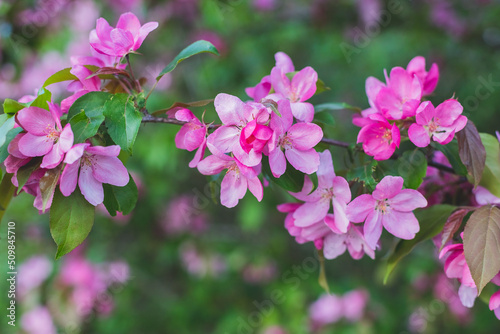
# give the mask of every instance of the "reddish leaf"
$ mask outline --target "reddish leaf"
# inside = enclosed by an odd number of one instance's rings
[[[450,215],[447,220],[445,224],[442,233],[441,240],[441,244],[440,251],[446,244],[446,243],[452,239],[454,235],[459,229],[462,223],[464,218],[469,212],[473,210],[472,208],[461,208]]]
[[[62,164],[55,168],[47,170],[44,175],[40,180],[39,183],[42,199],[42,212],[45,212],[46,207],[48,202],[52,200],[55,190],[56,186],[58,183],[62,168]]]
[[[487,205],[481,207],[474,212],[469,219],[465,227],[464,234],[464,249],[466,261],[470,269],[472,276],[480,294],[485,285],[500,271],[500,209],[491,205]]]
[[[472,121],[468,120],[466,127],[457,133],[459,151],[459,155],[468,172],[472,179],[472,182],[476,187],[479,183],[485,166],[486,158],[486,151],[476,128]]]

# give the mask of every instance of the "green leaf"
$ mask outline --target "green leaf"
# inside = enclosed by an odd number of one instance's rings
[[[161,79],[162,76],[174,70],[177,65],[184,60],[194,55],[207,52],[212,54],[219,55],[217,50],[214,45],[207,41],[203,40],[200,40],[193,43],[181,51],[160,73],[156,79],[157,81]]]
[[[377,166],[378,162],[375,160],[370,160],[367,164],[349,169],[346,176],[347,180],[350,181],[362,182],[367,189],[371,192],[375,189],[377,183],[373,176],[373,174]]]
[[[480,136],[485,148],[486,152],[486,159],[485,166],[481,180],[479,184],[489,190],[491,193],[497,197],[500,197],[500,146],[499,142],[497,138],[491,135],[483,133],[480,133]]]
[[[479,183],[485,166],[486,156],[486,151],[479,134],[475,126],[471,120],[468,121],[464,129],[460,131],[456,134],[458,142],[459,155],[461,160],[468,170],[468,175],[472,178],[472,182],[476,188]]]
[[[14,117],[10,117],[6,114],[2,114],[1,116],[0,114],[0,147],[3,146],[6,141],[8,132],[14,128],[15,123],[15,119]]]
[[[38,169],[41,163],[41,158],[36,159],[36,158],[30,160],[27,164],[19,168],[17,174],[16,174],[18,182],[18,189],[17,193],[18,195],[28,180],[31,174],[37,169]]]
[[[2,179],[1,183],[0,184],[0,223],[14,194],[16,188],[15,187],[11,182],[12,174],[5,174]]]
[[[322,80],[318,78],[316,85],[316,90],[315,95],[317,95],[321,93],[327,91],[332,89],[326,85]]]
[[[404,181],[404,185],[406,188],[417,189],[423,181],[423,179],[426,175],[427,171],[427,160],[424,154],[418,149],[414,149],[416,150],[404,152],[402,156],[398,159],[395,165],[398,175],[403,177]]]
[[[85,115],[91,119],[96,118],[103,116],[104,110],[104,105],[107,100],[109,100],[112,94],[105,92],[90,92],[77,99],[69,109],[67,119],[71,120],[75,115],[85,111]]]
[[[3,112],[8,115],[11,116],[15,115],[18,111],[25,108],[26,106],[14,100],[10,99],[5,99],[3,105]]]
[[[133,102],[130,96],[126,94],[117,94],[112,96],[111,96],[104,106],[105,123],[109,134],[115,143],[119,145],[122,149],[132,153],[132,148],[136,138],[142,119],[143,114],[135,109]]]
[[[14,139],[16,135],[23,131],[23,129],[19,127],[13,129],[8,132],[6,138],[5,142],[0,148],[0,163],[3,163],[8,156],[9,155],[8,148],[10,142]]]
[[[433,141],[431,144],[432,147],[442,152],[447,158],[455,172],[459,175],[463,176],[467,176],[468,174],[467,168],[465,166],[462,162],[459,155],[458,144],[456,140],[454,140],[446,145],[442,145]]]
[[[346,103],[341,102],[339,103],[327,103],[316,105],[314,107],[315,111],[315,115],[316,114],[327,111],[345,110],[360,111],[361,109],[357,107],[352,106]]]
[[[68,67],[61,70],[57,72],[52,75],[46,80],[42,86],[43,87],[45,87],[52,84],[71,80],[78,80],[78,78],[74,75],[70,73],[70,72],[72,68]]]
[[[491,205],[487,205],[479,208],[472,214],[467,223],[464,230],[464,252],[466,261],[470,269],[472,277],[478,289],[478,294],[480,294],[485,285],[500,271],[500,209]]]
[[[293,167],[287,162],[286,172],[278,178],[274,177],[270,169],[268,159],[266,156],[263,156],[262,161],[262,171],[265,176],[274,183],[281,187],[287,191],[295,192],[299,192],[302,190],[304,182],[304,174]]]
[[[316,113],[314,116],[314,121],[312,122],[318,123],[322,123],[328,125],[334,126],[336,123],[334,118],[331,114],[326,112],[321,112],[323,113]]]
[[[135,207],[138,197],[138,190],[134,180],[130,174],[129,176],[129,181],[127,185],[123,187],[114,186],[107,184],[103,184],[105,197],[104,200],[104,204],[107,210],[112,217],[116,216],[116,211],[121,212],[125,215],[129,214]]]
[[[432,238],[441,232],[445,223],[450,215],[452,211],[457,208],[454,206],[444,204],[442,205],[435,205],[425,209],[415,210],[414,212],[419,222],[420,230],[412,240],[400,240],[394,249],[388,257],[386,271],[384,279],[384,284],[386,283],[390,275],[400,260],[410,253],[417,244],[421,242]]]
[[[85,200],[78,188],[68,197],[63,196],[59,190],[56,191],[54,197],[50,210],[50,232],[57,246],[56,260],[71,251],[83,242],[91,230],[94,222],[95,207]]]
[[[45,88],[41,88],[38,92],[38,94],[36,98],[30,104],[30,106],[33,106],[48,110],[49,110],[49,108],[47,102],[51,102],[52,98],[52,95],[50,91]]]
[[[81,111],[81,112],[73,116],[69,122],[71,126],[74,136],[74,143],[83,143],[87,139],[93,137],[97,132],[100,126],[105,118],[103,115],[97,115],[96,117],[90,118],[86,115],[85,111]]]

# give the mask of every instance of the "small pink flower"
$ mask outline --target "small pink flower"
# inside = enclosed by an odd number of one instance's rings
[[[375,247],[370,247],[367,243],[359,227],[350,224],[346,233],[341,234],[333,233],[328,234],[324,239],[323,253],[326,259],[334,259],[343,254],[347,249],[353,259],[357,260],[362,258],[364,254],[366,254],[373,259],[375,258]]]
[[[182,108],[175,113],[176,120],[188,122],[182,126],[175,138],[176,147],[180,149],[185,149],[189,151],[197,150],[193,159],[189,164],[189,167],[194,168],[200,162],[204,155],[206,147],[207,139],[206,140],[207,130],[206,125],[199,120],[190,110]]]
[[[478,205],[499,204],[500,204],[500,198],[494,195],[487,189],[481,186],[477,186],[474,190],[473,188],[473,193],[475,197],[475,201],[476,201]]]
[[[27,133],[19,139],[18,146],[20,153],[28,157],[32,157],[43,156],[42,162],[40,166],[42,168],[52,169],[61,163],[66,152],[70,149],[73,144],[73,133],[69,124],[62,128],[59,118],[60,109],[54,104],[49,103],[50,112],[44,109],[36,107],[30,107],[20,110],[16,115],[16,121]]]
[[[463,129],[467,123],[467,117],[462,115],[463,107],[459,102],[453,99],[448,99],[435,108],[430,101],[423,102],[417,109],[416,122],[409,127],[408,134],[410,139],[417,147],[427,147],[430,143],[431,137],[435,141],[443,145],[449,143],[453,138],[455,133]]]
[[[426,71],[425,67],[426,63],[425,58],[421,56],[417,56],[412,59],[407,66],[406,70],[411,76],[416,75],[420,81],[422,85],[422,95],[430,95],[435,89],[437,85],[439,78],[439,70],[437,64],[434,62],[428,72]]]
[[[101,81],[98,76],[94,76],[90,78],[87,78],[94,73],[82,65],[74,65],[70,72],[70,73],[74,75],[79,79],[73,81],[68,85],[67,90],[74,92],[74,94],[65,99],[61,101],[61,109],[62,113],[67,113],[75,101],[80,97],[92,91],[100,91]]]
[[[252,149],[256,154],[261,153],[268,142],[272,138],[273,132],[268,126],[256,123],[258,121],[254,119],[248,123],[241,131],[240,140],[240,144],[244,151],[248,154]]]
[[[104,18],[98,18],[96,29],[92,30],[89,37],[91,45],[97,52],[111,56],[118,57],[122,57],[130,52],[139,49],[147,35],[159,26],[157,22],[149,22],[141,26],[138,18],[132,13],[128,12],[121,15],[118,21],[116,28],[112,28]]]
[[[347,204],[351,199],[351,194],[348,182],[342,177],[335,175],[331,154],[329,150],[320,153],[320,164],[317,172],[318,180],[318,188],[309,194],[303,192],[299,193],[290,193],[298,199],[306,202],[294,212],[295,225],[299,227],[306,227],[316,223],[324,219],[326,224],[335,232],[342,233],[346,233],[348,228],[349,222],[345,212]],[[333,217],[328,215],[331,203],[333,207]]]
[[[337,296],[333,294],[324,295],[314,302],[309,308],[309,317],[311,321],[314,331],[326,325],[330,324],[335,323],[341,319],[344,315],[343,311],[344,307],[342,298]]]
[[[389,120],[399,120],[414,116],[422,96],[422,86],[417,76],[409,74],[404,68],[398,67],[394,67],[391,71],[390,76],[387,80],[387,87],[381,87],[376,96],[375,103],[378,111]]]
[[[60,179],[60,187],[61,193],[65,196],[71,195],[76,188],[77,182],[81,192],[89,203],[95,206],[102,203],[104,199],[104,192],[102,183],[106,183],[117,186],[125,186],[129,181],[129,174],[123,164],[117,157],[120,152],[120,147],[116,145],[104,147],[98,146],[91,146],[87,143],[75,144],[68,152],[64,161],[66,165]]]
[[[19,297],[24,298],[30,291],[39,287],[49,276],[52,271],[53,263],[44,255],[36,255],[31,257],[20,265],[18,269],[17,284],[18,291]]]
[[[317,171],[320,162],[318,153],[313,147],[317,145],[323,137],[322,129],[318,125],[311,123],[301,123],[293,124],[293,117],[290,106],[290,102],[286,100],[279,100],[278,107],[281,117],[274,113],[271,118],[270,126],[273,131],[273,135],[270,141],[269,156],[269,160],[270,168],[274,176],[278,178],[286,172],[286,161],[288,160],[292,166],[298,170],[307,174],[311,174]]]
[[[381,115],[376,113],[368,116],[368,120],[358,134],[357,143],[363,143],[363,149],[366,154],[373,156],[375,160],[385,160],[390,158],[399,145],[401,140],[400,135],[400,131],[396,124],[391,124]]]
[[[239,200],[245,196],[247,189],[260,201],[263,199],[263,188],[258,176],[259,172],[256,167],[249,167],[244,165],[234,157],[232,157],[225,155],[211,155],[200,162],[197,166],[200,173],[204,175],[214,175],[219,173],[226,169],[228,169],[221,183],[221,204],[229,208],[236,206]]]
[[[404,181],[402,177],[389,176],[385,176],[376,187],[372,194],[363,194],[354,199],[347,207],[347,216],[351,222],[358,223],[365,222],[364,227],[364,236],[367,243],[373,250],[376,247],[381,235],[383,227],[390,233],[399,238],[408,240],[414,238],[416,233],[420,230],[419,223],[412,211],[427,206],[427,202],[423,195],[417,191],[412,189],[402,189]]]
[[[347,293],[342,297],[344,306],[344,316],[348,321],[353,322],[359,321],[362,317],[368,301],[369,296],[367,291],[359,289],[360,290],[353,290]]]
[[[318,77],[317,73],[313,68],[308,66],[303,69],[294,75],[291,81],[286,75],[286,73],[282,68],[274,67],[271,72],[271,82],[275,92],[268,97],[278,102],[281,99],[288,99],[291,103],[292,114],[297,120],[305,122],[311,122],[314,117],[314,108],[312,104],[305,102],[315,94]]]
[[[24,333],[31,334],[56,334],[57,330],[53,322],[52,316],[47,308],[42,306],[38,306],[27,312],[22,315],[20,320],[22,329]]]
[[[500,291],[496,291],[491,297],[489,303],[489,309],[493,311],[494,311],[496,317],[500,320]]]
[[[472,287],[476,286],[471,274],[470,270],[466,262],[465,257],[463,245],[462,243],[455,244],[449,245],[443,248],[439,255],[439,258],[443,258],[446,254],[447,256],[445,262],[444,269],[445,273],[448,278],[457,278],[459,282],[467,286]]]

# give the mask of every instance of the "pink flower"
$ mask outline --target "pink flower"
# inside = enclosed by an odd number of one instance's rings
[[[315,70],[311,67],[306,67],[294,75],[291,81],[286,75],[286,73],[282,68],[274,67],[271,72],[271,82],[275,92],[268,97],[278,102],[281,99],[288,99],[291,103],[292,114],[297,120],[305,122],[311,122],[314,117],[314,108],[312,104],[305,102],[315,94],[316,90],[316,83],[318,79],[318,76]]]
[[[402,177],[389,176],[385,176],[376,187],[372,195],[366,194],[361,195],[354,199],[347,207],[347,215],[350,221],[357,223],[365,222],[364,227],[364,236],[367,243],[371,248],[375,248],[380,238],[383,227],[390,233],[399,238],[408,240],[414,238],[416,233],[420,230],[419,223],[412,211],[427,206],[427,202],[423,195],[417,191],[412,189],[402,189],[404,181]]]
[[[343,254],[347,249],[353,259],[357,260],[362,258],[364,254],[366,254],[373,259],[375,258],[375,247],[370,247],[367,243],[359,227],[350,224],[346,233],[341,234],[333,233],[329,233],[324,239],[323,253],[326,259],[334,259]]]
[[[32,158],[21,153],[19,149],[19,142],[22,137],[27,134],[23,132],[16,135],[8,145],[8,152],[9,154],[4,162],[6,169],[7,173],[16,174],[19,168],[27,164]],[[17,183],[17,177],[15,181]]]
[[[56,334],[57,332],[56,328],[53,322],[52,317],[49,311],[46,307],[39,306],[23,314],[20,321],[23,332],[30,334]]]
[[[307,174],[311,174],[317,171],[320,162],[318,153],[313,147],[319,143],[323,136],[322,128],[317,125],[310,123],[299,123],[292,125],[293,119],[289,101],[281,99],[278,103],[278,109],[282,117],[279,117],[275,112],[271,117],[270,127],[273,131],[272,139],[270,140],[269,159],[270,168],[274,176],[278,178],[286,172],[286,161],[288,160],[292,166],[298,170]]]
[[[226,153],[233,153],[237,160],[243,164],[250,167],[259,165],[262,158],[262,149],[261,144],[267,136],[267,130],[262,131],[265,137],[258,139],[254,146],[251,142],[252,138],[253,130],[257,129],[256,125],[265,125],[269,120],[270,114],[270,110],[260,103],[250,102],[244,103],[237,97],[222,93],[217,95],[214,102],[215,108],[223,125],[207,137],[207,146],[213,154],[222,155]],[[244,133],[242,130],[248,123],[253,122],[254,127],[250,126]],[[251,140],[246,146],[247,140]],[[245,146],[245,148],[242,147],[242,141]]]
[[[38,288],[49,276],[52,270],[53,266],[52,262],[44,255],[37,255],[31,257],[20,265],[18,269],[17,284],[18,292],[20,297],[23,298],[32,290]]]
[[[362,317],[369,297],[368,292],[364,290],[354,290],[347,293],[342,297],[344,306],[344,316],[348,321],[353,322],[359,321]]]
[[[121,57],[132,51],[139,49],[144,40],[150,32],[158,27],[158,22],[149,22],[141,26],[138,18],[132,13],[128,12],[121,15],[118,21],[116,28],[112,28],[104,18],[98,18],[96,29],[92,30],[89,37],[91,46],[98,52],[104,54],[117,57]]]
[[[299,227],[307,227],[324,219],[326,224],[335,232],[342,233],[346,233],[348,228],[349,223],[345,211],[347,204],[351,199],[351,194],[349,186],[346,180],[342,177],[335,175],[331,154],[329,150],[320,153],[320,164],[317,172],[318,180],[318,188],[309,194],[301,193],[290,193],[298,199],[306,202],[296,210],[293,214],[295,221],[295,225]],[[330,208],[330,203],[332,203],[333,209],[333,217],[327,214]]]
[[[94,73],[82,65],[74,65],[70,72],[72,74],[76,76],[78,80],[73,81],[68,85],[67,90],[74,92],[74,94],[65,99],[61,101],[61,109],[62,113],[67,113],[75,101],[80,97],[92,91],[100,91],[101,81],[98,76],[94,76],[90,78],[87,78]]]
[[[435,108],[430,101],[423,102],[417,109],[416,122],[409,127],[408,134],[410,139],[417,147],[425,147],[430,144],[431,137],[435,141],[443,145],[449,143],[453,138],[455,133],[463,129],[467,123],[467,117],[462,115],[463,107],[459,102],[453,99],[448,99]]]
[[[499,198],[494,195],[488,190],[485,188],[481,186],[477,186],[473,191],[473,192],[475,196],[475,201],[476,201],[478,205],[499,204],[500,204],[500,198]]]
[[[467,286],[472,287],[476,286],[471,274],[470,270],[466,262],[465,257],[463,245],[462,243],[455,244],[449,245],[443,248],[439,255],[439,258],[443,258],[447,253],[449,253],[446,258],[444,268],[445,273],[448,278],[457,278],[459,282]]]
[[[240,144],[243,150],[248,154],[252,149],[256,154],[261,153],[273,134],[273,131],[267,126],[258,123],[255,119],[249,122],[248,122],[246,126],[242,129],[240,137]]]
[[[334,323],[340,320],[343,316],[343,311],[344,307],[342,298],[332,294],[329,295],[323,295],[309,307],[309,317],[312,323],[313,329],[317,329],[322,327],[326,325]]]
[[[190,110],[182,108],[175,113],[176,120],[188,122],[182,126],[175,138],[176,147],[180,149],[185,149],[189,151],[197,150],[193,159],[188,166],[192,168],[196,167],[203,157],[205,152],[207,139],[206,140],[207,129],[205,124],[199,121],[199,120]]]
[[[400,131],[396,124],[391,124],[381,115],[376,113],[368,116],[368,119],[358,134],[357,143],[363,143],[363,149],[366,154],[373,156],[375,160],[385,160],[390,158],[399,145],[401,140],[400,135]]]
[[[406,69],[409,75],[413,76],[416,75],[420,81],[422,86],[422,95],[430,95],[435,89],[437,85],[439,78],[439,70],[437,64],[433,63],[428,73],[425,69],[426,62],[424,57],[420,56],[415,56],[409,63]]]
[[[81,192],[89,203],[96,206],[104,201],[104,193],[102,183],[106,183],[117,186],[125,186],[129,181],[129,174],[123,164],[117,157],[120,152],[120,147],[116,145],[104,147],[98,146],[91,146],[87,143],[75,144],[68,153],[64,161],[67,164],[61,176],[60,183],[60,188],[61,192],[64,196],[68,196],[75,190],[78,183]]]
[[[404,68],[398,67],[394,67],[391,71],[390,76],[387,80],[387,87],[381,87],[376,96],[375,103],[378,111],[389,120],[399,120],[414,116],[417,108],[419,106],[422,95],[422,86],[417,76],[409,74]]]
[[[18,146],[20,153],[28,157],[44,156],[40,167],[50,169],[55,167],[61,163],[66,152],[70,149],[73,144],[73,133],[69,124],[62,128],[59,118],[60,109],[54,104],[49,103],[50,112],[44,109],[36,107],[30,107],[20,110],[16,115],[16,121],[27,133],[19,139]]]
[[[494,311],[496,317],[500,320],[500,291],[496,291],[491,297],[489,303],[489,309],[493,311]]]
[[[260,201],[263,199],[263,188],[258,176],[259,172],[256,167],[249,167],[244,165],[234,157],[232,157],[225,155],[211,155],[200,162],[197,167],[200,173],[204,175],[214,175],[219,173],[226,169],[228,169],[221,183],[221,204],[229,208],[236,206],[238,202],[246,193],[247,189]]]
[[[271,76],[267,75],[261,79],[260,83],[253,87],[246,88],[245,91],[249,97],[251,97],[254,101],[259,102],[264,98],[270,93],[272,87],[271,80]],[[285,73],[295,72],[295,69],[293,63],[289,56],[283,52],[277,52],[275,55],[275,60],[276,62],[275,67],[279,68]]]
[[[172,200],[164,212],[162,221],[161,222],[161,227],[167,235],[179,235],[185,233],[189,233],[193,235],[198,235],[204,232],[207,228],[207,217],[201,209],[197,200],[196,196],[182,195]]]

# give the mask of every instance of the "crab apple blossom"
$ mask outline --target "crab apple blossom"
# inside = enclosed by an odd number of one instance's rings
[[[88,143],[81,143],[73,146],[68,152],[64,161],[66,165],[62,173],[60,180],[60,188],[61,192],[64,196],[68,196],[72,194],[78,185],[81,192],[87,201],[95,206],[102,203],[104,199],[103,183],[107,183],[113,185],[121,187],[127,185],[129,181],[129,174],[123,164],[117,157],[120,152],[120,146],[114,145],[105,147],[97,146],[92,146]]]
[[[324,239],[323,253],[326,259],[334,259],[343,254],[347,249],[353,259],[357,260],[362,258],[365,253],[367,255],[374,260],[375,256],[375,251],[376,247],[370,247],[367,243],[360,228],[351,224],[350,224],[346,233],[339,234],[331,232]]]
[[[207,139],[206,140],[207,130],[206,125],[199,120],[190,110],[183,108],[175,112],[175,117],[177,120],[186,122],[180,129],[175,138],[175,143],[177,148],[191,151],[198,149],[193,159],[188,166],[192,168],[196,167],[203,157],[205,152]]]
[[[219,173],[226,169],[228,169],[221,183],[221,204],[229,208],[236,206],[239,200],[245,196],[247,189],[256,197],[259,202],[263,197],[263,186],[257,175],[260,173],[260,166],[256,167],[249,167],[243,164],[234,157],[226,155],[211,155],[200,162],[197,166],[200,173],[204,175],[214,175]]]
[[[311,174],[317,171],[320,162],[318,153],[313,147],[317,145],[323,137],[322,129],[318,125],[310,123],[297,123],[292,125],[293,121],[293,117],[290,106],[289,100],[280,100],[278,103],[278,110],[280,111],[281,117],[274,113],[271,117],[270,127],[273,131],[272,138],[269,142],[269,162],[271,171],[274,176],[278,178],[286,172],[286,160],[296,169],[307,174]]]
[[[311,122],[314,117],[314,106],[306,101],[314,95],[316,91],[316,85],[318,78],[316,71],[311,67],[307,66],[293,76],[292,81],[288,78],[282,68],[274,67],[271,72],[271,82],[275,92],[268,97],[278,102],[281,99],[288,99],[291,103],[292,114],[297,120],[305,122]]]
[[[101,81],[98,76],[89,77],[94,73],[82,65],[74,65],[70,72],[72,74],[77,77],[78,80],[74,80],[68,85],[67,90],[73,92],[72,95],[61,101],[61,107],[62,113],[67,113],[75,101],[80,97],[91,91],[100,91],[101,87]]]
[[[447,255],[444,266],[445,275],[449,278],[457,278],[459,282],[466,285],[470,287],[474,287],[476,286],[471,274],[469,267],[466,262],[465,257],[464,248],[462,243],[455,244],[449,245],[443,248],[439,255],[440,259]]]
[[[16,116],[16,121],[27,133],[19,139],[18,146],[20,153],[28,157],[44,156],[40,167],[50,169],[55,167],[61,163],[65,154],[71,148],[74,139],[70,124],[67,124],[63,129],[59,117],[59,109],[55,104],[49,103],[50,112],[44,109],[37,107],[31,107],[25,108],[19,111]]]
[[[358,134],[357,143],[362,143],[364,152],[369,155],[374,157],[375,160],[384,160],[389,159],[400,144],[401,139],[400,131],[396,124],[390,124],[381,114],[372,114],[368,116],[368,120]]]
[[[387,87],[381,87],[376,96],[375,100],[375,104],[380,113],[389,120],[399,120],[414,116],[419,105],[422,95],[422,86],[419,79],[416,75],[411,75],[403,68],[399,67],[395,67],[391,70],[389,78],[387,78]]]
[[[496,317],[500,320],[500,291],[496,291],[490,298],[489,305],[489,309],[493,311],[494,311]]]
[[[423,96],[432,94],[436,87],[439,79],[439,70],[437,64],[435,63],[432,64],[428,72],[425,70],[426,65],[426,61],[424,57],[420,56],[415,56],[408,64],[406,70],[411,76],[417,76],[421,83],[422,87],[422,94]]]
[[[305,192],[297,193],[290,193],[297,198],[305,202],[292,214],[295,221],[295,225],[299,227],[306,227],[324,219],[327,225],[334,231],[341,233],[346,233],[348,228],[349,222],[345,212],[347,204],[351,199],[351,193],[348,182],[342,177],[335,175],[331,154],[329,150],[320,153],[320,164],[317,172],[318,180],[318,186],[311,194],[305,194]],[[333,220],[328,214],[330,207],[330,202],[333,207]]]
[[[139,19],[132,13],[128,12],[121,15],[117,23],[116,28],[111,27],[107,21],[103,18],[99,18],[97,21],[96,28],[89,33],[90,44],[97,52],[111,56],[117,57],[121,57],[140,48],[144,40],[151,31],[155,30],[158,26],[158,22],[149,22],[141,26]]]
[[[457,100],[449,99],[440,104],[435,109],[430,101],[424,102],[418,107],[416,117],[416,123],[412,124],[408,131],[409,138],[417,147],[425,147],[429,145],[431,138],[435,141],[443,145],[449,143],[453,138],[455,133],[463,129],[467,123],[467,117],[462,115],[463,107]]]
[[[421,193],[412,189],[402,189],[404,181],[402,177],[389,176],[385,176],[376,187],[372,194],[364,194],[357,197],[348,205],[346,210],[347,216],[351,222],[358,223],[364,222],[364,236],[367,243],[371,248],[375,248],[379,240],[384,226],[389,233],[399,238],[408,240],[413,239],[420,228],[418,221],[412,211],[418,208],[422,208],[427,206],[427,201]]]
[[[262,158],[262,152],[268,139],[270,139],[269,128],[265,125],[269,120],[271,111],[266,107],[260,103],[250,102],[244,103],[237,97],[222,93],[217,95],[214,101],[215,108],[223,124],[211,134],[207,137],[207,145],[210,151],[214,154],[221,155],[227,153],[233,153],[237,160],[243,164],[250,167],[259,165]]]

